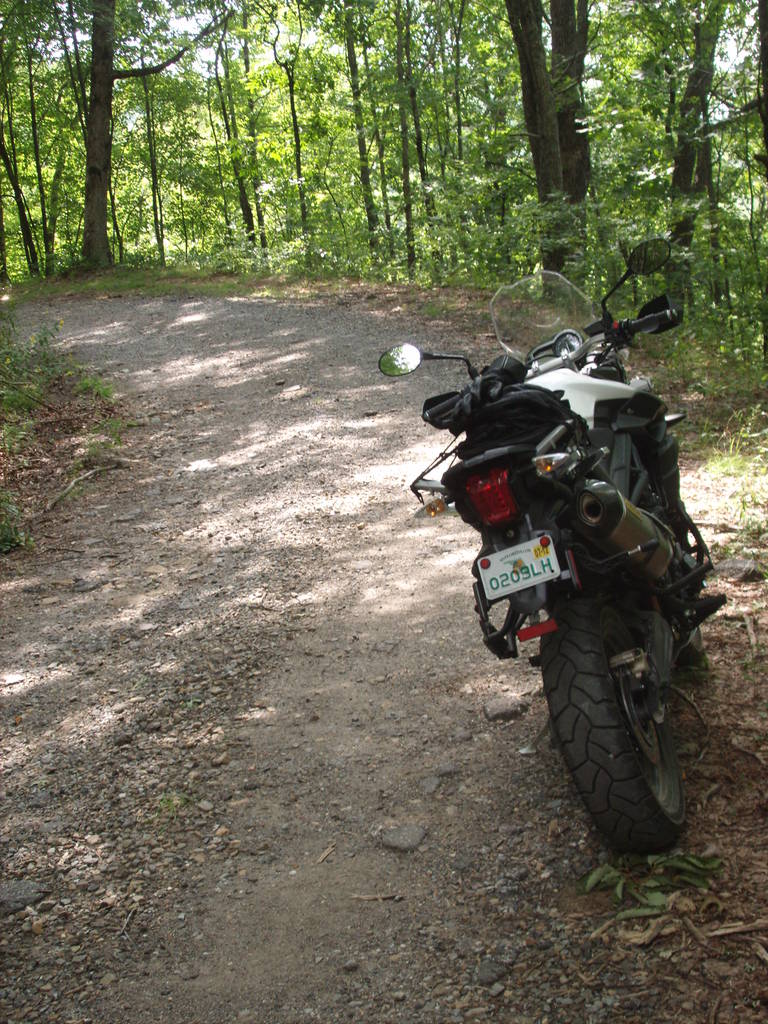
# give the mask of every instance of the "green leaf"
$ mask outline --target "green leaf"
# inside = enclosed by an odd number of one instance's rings
[[[584,889],[585,893],[589,893],[599,886],[605,887],[613,885],[618,877],[618,873],[612,865],[607,863],[597,867],[587,875],[583,882]]]
[[[663,892],[657,891],[652,891],[643,894],[645,904],[649,907],[666,908],[667,906],[667,897]]]

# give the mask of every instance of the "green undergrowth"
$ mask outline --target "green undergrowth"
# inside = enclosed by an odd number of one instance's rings
[[[0,486],[0,554],[5,554],[14,548],[31,545],[31,537],[23,527],[22,516],[14,493]]]
[[[729,350],[716,337],[685,335],[670,339],[671,333],[643,340],[644,356],[648,358],[655,385],[673,410],[684,407],[689,418],[676,429],[684,454],[697,460],[710,478],[719,482],[721,492],[728,494],[731,512],[741,531],[740,541],[758,545],[768,537],[768,367],[755,352],[748,358],[744,353]]]
[[[718,857],[696,856],[679,852],[642,856],[631,854],[619,856],[595,868],[580,880],[582,891],[587,894],[600,890],[612,893],[617,920],[657,916],[669,909],[672,894],[685,889],[708,891],[723,864]]]
[[[62,420],[68,422],[67,416],[62,414],[69,393],[81,397],[80,401],[97,408],[99,420],[103,410],[109,409],[112,397],[111,385],[89,374],[55,349],[54,342],[58,327],[46,327],[29,336],[21,336],[17,330],[10,307],[5,307],[0,314],[0,555],[32,543],[31,534],[24,524],[24,493],[21,484],[28,461],[28,454],[46,433],[56,433]],[[107,418],[100,426],[100,433],[93,443],[116,444],[120,434],[119,421]]]

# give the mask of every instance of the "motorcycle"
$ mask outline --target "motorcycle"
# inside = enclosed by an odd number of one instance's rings
[[[505,353],[479,372],[466,356],[426,352],[408,343],[383,352],[378,367],[387,377],[408,374],[430,359],[463,361],[471,381],[461,390],[427,398],[421,411],[424,421],[454,438],[410,487],[432,515],[451,507],[481,535],[481,547],[473,565],[475,607],[486,646],[500,659],[518,657],[518,644],[539,638],[539,653],[530,660],[540,667],[549,711],[549,727],[591,817],[609,845],[620,851],[651,852],[667,848],[676,841],[685,821],[684,787],[670,724],[669,701],[673,668],[701,650],[700,624],[725,603],[725,596],[705,594],[705,577],[713,568],[706,544],[680,498],[678,444],[670,429],[685,413],[670,414],[644,378],[628,379],[622,356],[639,334],[664,332],[680,323],[683,315],[665,294],[646,302],[635,319],[616,320],[608,310],[608,301],[630,277],[654,274],[670,257],[670,246],[664,239],[648,239],[630,252],[624,274],[601,300],[599,313],[582,292],[560,275],[546,270],[498,290],[490,305],[494,327]],[[439,480],[428,475],[448,463]]]

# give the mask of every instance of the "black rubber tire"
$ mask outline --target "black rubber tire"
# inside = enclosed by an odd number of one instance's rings
[[[650,725],[651,738],[656,745],[658,764],[652,763],[633,732],[620,698],[618,684],[609,667],[609,657],[638,645],[614,606],[589,599],[577,598],[560,602],[553,611],[559,629],[541,638],[541,668],[552,724],[567,765],[594,823],[616,851],[653,852],[668,848],[677,839],[686,817],[682,778],[668,721]]]

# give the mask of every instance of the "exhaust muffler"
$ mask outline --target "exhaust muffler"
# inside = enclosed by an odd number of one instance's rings
[[[576,499],[576,519],[574,525],[579,533],[608,555],[615,555],[631,551],[650,542],[657,542],[653,550],[633,553],[629,560],[629,568],[633,573],[654,581],[663,576],[673,556],[673,546],[672,535],[656,520],[630,503],[612,484],[602,481],[590,481],[579,492]]]

